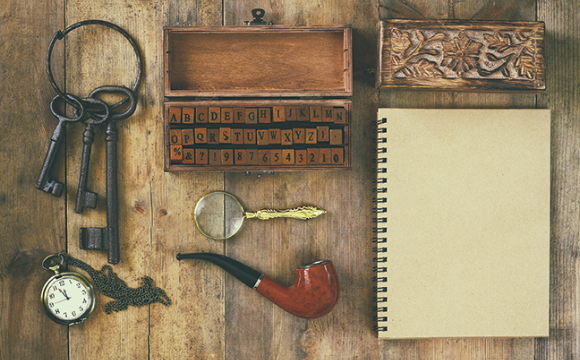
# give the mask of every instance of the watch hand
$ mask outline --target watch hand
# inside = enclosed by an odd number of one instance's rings
[[[61,302],[69,300],[69,298],[66,298],[59,301],[53,303],[56,304],[57,304]]]
[[[66,300],[67,300],[71,299],[67,296],[66,290],[60,289],[58,290],[65,296]]]

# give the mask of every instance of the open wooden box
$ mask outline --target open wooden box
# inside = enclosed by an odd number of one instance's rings
[[[352,102],[346,98],[352,95],[352,46],[350,26],[290,26],[270,25],[256,26],[164,27],[164,111],[165,171],[255,171],[351,169],[351,134]]]

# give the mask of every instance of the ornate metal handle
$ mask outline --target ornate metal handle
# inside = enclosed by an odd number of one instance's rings
[[[309,220],[317,217],[327,212],[326,210],[319,208],[315,206],[301,206],[296,208],[284,210],[263,209],[255,212],[245,212],[245,217],[249,219],[256,218],[262,220],[266,220],[276,218],[292,218],[302,220]]]

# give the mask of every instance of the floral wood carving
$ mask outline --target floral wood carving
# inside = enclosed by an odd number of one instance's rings
[[[491,31],[473,29],[457,30],[439,30],[433,29],[417,30],[406,30],[394,28],[391,31],[391,51],[392,73],[395,78],[402,79],[409,77],[418,78],[426,78],[499,79],[509,79],[525,81],[536,80],[537,68],[536,56],[537,52],[536,32],[532,29]]]

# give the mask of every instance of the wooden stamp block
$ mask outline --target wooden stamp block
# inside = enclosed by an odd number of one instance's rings
[[[271,121],[271,108],[259,108],[259,123],[270,123]]]
[[[290,129],[282,129],[281,131],[280,129],[281,139],[281,145],[292,145],[293,143],[293,131]]]
[[[195,112],[194,108],[184,107],[182,110],[182,123],[185,124],[193,124],[195,119]]]
[[[259,165],[269,165],[270,163],[270,150],[259,150],[259,154],[258,152],[259,158]]]
[[[198,144],[206,144],[207,142],[207,128],[195,128],[195,143]]]
[[[169,123],[181,123],[182,121],[181,114],[182,116],[182,109],[178,107],[170,107],[169,110]]]
[[[195,112],[196,120],[195,118],[196,123],[207,123],[208,121],[208,108],[206,107],[197,107],[195,108]]]
[[[332,164],[343,164],[344,162],[344,149],[342,148],[332,148],[331,151],[331,158]]]
[[[194,133],[193,129],[189,128],[191,129],[185,129],[181,130],[182,134],[181,136],[183,145],[192,145],[195,143],[194,138]]]
[[[307,163],[310,164],[318,164],[319,152],[320,151],[316,148],[308,148],[307,151]]]
[[[308,156],[307,154],[307,150],[301,149],[295,151],[295,164],[298,165],[306,165]]]
[[[311,106],[310,109],[310,121],[313,122],[322,122],[322,110],[321,106]]]
[[[285,165],[294,165],[295,161],[295,153],[294,149],[286,149],[282,150],[282,163]]]
[[[285,120],[285,107],[283,106],[274,106],[272,110],[272,121],[275,122],[284,122]]]
[[[293,134],[293,143],[296,144],[304,144],[305,142],[305,129],[303,128],[294,128],[293,130],[292,128]]]
[[[211,107],[209,109],[209,115],[208,122],[211,123],[220,123],[221,119],[221,108]]]
[[[257,124],[258,120],[258,109],[256,108],[246,108],[246,112],[245,110],[246,115],[245,120],[246,124]]]
[[[245,165],[247,162],[247,151],[244,149],[240,149],[234,151],[235,160],[234,161],[236,165]]]
[[[227,144],[231,143],[231,128],[219,128],[219,143],[222,144]]]
[[[403,88],[408,89],[459,91],[512,91],[539,92],[545,90],[544,41],[544,22],[475,21],[453,20],[389,20],[380,22],[378,27],[379,59],[376,71],[376,84],[379,89]]]
[[[183,152],[182,145],[171,145],[170,148],[170,160],[173,161],[181,161],[183,158]]]
[[[298,106],[298,121],[306,121],[310,120],[310,111],[309,106]]]
[[[330,164],[331,162],[331,149],[329,148],[320,148],[319,151],[319,163],[322,164]]]
[[[329,140],[329,127],[327,126],[318,126],[317,129],[318,138],[318,142],[328,142]]]
[[[231,143],[234,144],[243,144],[244,142],[244,136],[243,129],[238,128],[237,128],[232,129],[231,137],[232,135]]]
[[[211,149],[209,151],[209,164],[212,165],[220,165],[221,163],[221,150]]]
[[[221,164],[224,165],[233,165],[234,163],[234,150],[232,149],[222,149],[221,152]]]
[[[258,165],[259,163],[259,153],[257,149],[249,149],[248,148],[246,157],[247,161],[247,165]]]
[[[261,146],[270,144],[269,139],[269,131],[266,129],[260,129],[256,131],[256,133],[257,145]]]
[[[329,134],[330,138],[329,139],[330,145],[342,145],[342,130],[340,129],[331,129],[329,130]]]
[[[297,121],[298,117],[297,118],[298,115],[297,106],[285,106],[285,120],[288,121]]]
[[[274,149],[270,151],[271,166],[272,165],[281,165],[282,163],[282,150],[280,149]]]
[[[187,149],[183,149],[183,164],[195,164],[195,160],[194,149],[190,149],[186,148]]]
[[[170,132],[170,144],[173,145],[178,145],[182,144],[182,134],[180,129],[171,129]]]
[[[222,108],[221,111],[221,122],[224,123],[233,123],[234,117],[234,115],[233,108]]]
[[[333,122],[334,120],[334,116],[333,112],[334,108],[332,107],[322,107],[322,121],[325,122]]]
[[[208,150],[206,149],[195,149],[196,156],[195,157],[196,164],[207,165],[209,161]]]
[[[346,123],[346,113],[344,108],[335,108],[334,111],[334,123],[338,124],[342,124]]]
[[[207,143],[210,144],[215,145],[219,144],[220,137],[220,133],[218,128],[210,128],[208,129],[207,130]]]
[[[256,144],[256,130],[254,129],[245,129],[243,130],[244,134],[244,144],[250,145],[252,144]]]
[[[312,128],[309,128],[305,129],[306,134],[305,139],[305,143],[308,144],[316,144],[317,142],[317,130]]]
[[[273,129],[269,129],[268,131],[269,135],[269,143],[272,144],[281,144],[281,130],[277,128]]]
[[[234,108],[234,116],[233,114],[234,123],[245,123],[245,109],[243,108]]]

